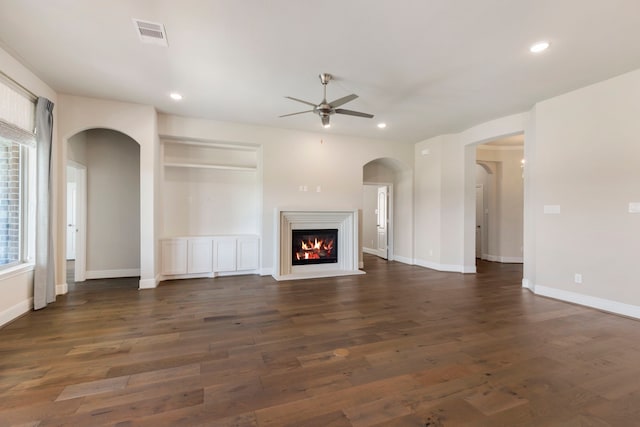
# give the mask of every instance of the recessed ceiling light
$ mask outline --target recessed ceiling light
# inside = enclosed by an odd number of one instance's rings
[[[386,123],[378,123],[377,126],[378,128],[382,129],[386,128],[387,124],[386,126]]]
[[[326,129],[331,127],[330,123],[326,123],[328,124],[324,124],[323,127]]]
[[[181,94],[177,93],[174,92],[169,95],[172,99],[178,101],[183,99],[181,98],[183,98]]]
[[[550,44],[548,41],[542,41],[534,44],[529,48],[530,52],[535,53],[539,53],[544,51],[549,48]]]

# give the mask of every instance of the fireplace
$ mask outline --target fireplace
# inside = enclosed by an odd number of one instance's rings
[[[292,265],[306,265],[315,264],[338,263],[338,229],[297,229],[292,231]]]
[[[276,245],[273,276],[276,280],[291,280],[364,274],[364,272],[359,270],[358,249],[358,210],[287,210],[276,208],[275,215],[275,227]],[[301,263],[297,258],[308,258]],[[302,249],[302,242],[307,249]]]

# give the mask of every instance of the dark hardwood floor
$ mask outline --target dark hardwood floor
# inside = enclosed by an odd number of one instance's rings
[[[478,275],[446,273],[365,257],[367,275],[277,283],[269,277],[246,276],[164,282],[155,290],[137,291],[137,279],[99,280],[70,285],[71,291],[44,310],[25,315],[0,330],[0,425],[43,426],[377,426],[640,426],[640,322],[536,296],[520,288],[522,272],[519,265],[480,263]]]

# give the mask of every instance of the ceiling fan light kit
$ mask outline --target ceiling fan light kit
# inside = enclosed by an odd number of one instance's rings
[[[321,84],[323,85],[323,100],[318,104],[316,104],[296,98],[288,96],[286,98],[311,106],[313,109],[283,115],[279,117],[286,117],[311,112],[319,115],[323,127],[328,128],[330,127],[330,116],[334,114],[340,114],[366,118],[373,118],[374,115],[346,109],[337,108],[359,97],[355,94],[351,94],[335,100],[331,102],[327,102],[326,97],[326,90],[328,83],[332,80],[333,76],[328,73],[321,73],[319,76]]]

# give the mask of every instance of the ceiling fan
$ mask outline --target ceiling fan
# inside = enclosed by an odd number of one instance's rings
[[[320,104],[316,104],[289,96],[286,96],[286,98],[302,103],[306,104],[313,107],[313,109],[283,115],[279,117],[284,117],[311,112],[318,114],[321,119],[322,125],[326,128],[330,127],[330,116],[334,114],[341,114],[367,118],[373,118],[374,115],[346,109],[337,108],[359,97],[355,93],[335,100],[329,103],[326,99],[326,90],[328,83],[332,80],[333,76],[328,73],[321,73],[319,77],[324,89],[324,97]]]

